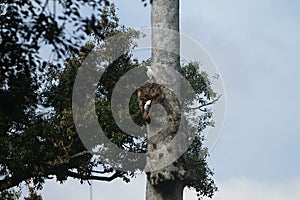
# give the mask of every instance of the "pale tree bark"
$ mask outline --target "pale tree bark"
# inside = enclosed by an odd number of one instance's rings
[[[156,100],[160,105],[164,105],[164,109],[169,108],[171,109],[166,111],[165,116],[157,115],[161,119],[154,119],[154,115],[152,112],[151,120],[153,122],[148,125],[148,136],[156,135],[148,138],[148,152],[155,151],[165,144],[171,141],[180,123],[180,106],[178,106],[178,101],[176,101],[176,95],[180,95],[180,83],[176,78],[176,76],[171,74],[172,69],[178,69],[180,66],[180,47],[179,24],[179,0],[153,0],[151,13],[152,31],[152,59],[151,66],[156,75],[156,81],[166,86],[161,88],[160,87],[163,98],[164,97],[162,101]],[[184,181],[187,171],[185,169],[183,155],[180,159],[160,170],[156,171],[148,172],[147,175],[146,200],[182,200],[184,185]],[[170,120],[164,126],[158,133],[155,133],[155,126],[151,129],[151,125],[156,121],[161,124],[163,124],[166,118]],[[148,167],[153,160],[163,160],[164,156],[168,156],[167,152],[173,149],[166,149],[166,155],[162,155],[157,158],[148,157],[147,163]],[[173,91],[169,90],[167,86],[172,86]]]
[[[151,24],[154,29],[152,29],[152,64],[154,68],[158,64],[160,68],[171,67],[179,68],[180,38],[178,32],[179,34],[179,0],[153,0],[152,4],[151,15]],[[167,31],[165,32],[160,29],[174,30],[173,34]],[[167,50],[173,52],[173,54],[165,51],[163,50]]]
[[[152,4],[151,13],[152,37],[152,62],[151,66],[156,73],[156,78],[167,85],[172,85],[176,84],[176,78],[173,76],[173,80],[167,79],[166,75],[173,75],[169,74],[170,68],[178,69],[180,66],[180,56],[179,58],[180,50],[179,22],[179,0],[153,0]],[[168,80],[168,83],[163,81]]]

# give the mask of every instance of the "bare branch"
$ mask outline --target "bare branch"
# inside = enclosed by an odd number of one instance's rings
[[[201,109],[201,108],[211,105],[215,103],[219,100],[222,95],[219,95],[218,97],[211,101],[207,103],[201,105],[194,108],[190,108],[193,109],[198,109],[204,112],[206,112],[206,110],[205,109]]]
[[[121,172],[117,171],[111,176],[107,177],[102,177],[98,176],[88,175],[79,174],[74,172],[68,171],[67,175],[71,177],[83,180],[93,180],[106,181],[108,182],[113,180],[117,178],[122,176],[125,172]]]
[[[100,171],[96,170],[91,170],[92,173],[105,174],[111,172],[111,169],[107,170]]]
[[[69,157],[69,161],[71,159],[77,158],[75,157],[79,157],[87,154],[94,155],[99,155],[99,156],[103,154],[97,152],[91,151],[85,150],[87,151],[83,151],[73,155]]]

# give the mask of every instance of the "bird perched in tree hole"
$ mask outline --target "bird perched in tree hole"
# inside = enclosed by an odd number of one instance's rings
[[[147,72],[146,73],[149,78],[149,79],[154,80],[155,80],[155,74],[151,67],[152,66],[146,66]]]
[[[142,116],[143,120],[147,122],[149,124],[151,121],[149,114],[149,112],[151,105],[152,100],[151,102],[151,100],[147,100],[145,104],[144,104]]]
[[[152,100],[151,102],[151,100],[147,100],[144,106],[144,110],[148,115],[151,105]]]

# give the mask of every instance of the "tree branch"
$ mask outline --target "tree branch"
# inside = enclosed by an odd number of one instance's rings
[[[109,169],[105,169],[102,171],[95,170],[91,170],[92,174],[93,173],[103,174],[113,172],[113,169],[111,168]]]
[[[219,95],[217,98],[210,102],[206,103],[194,108],[190,108],[193,109],[198,109],[204,112],[206,112],[206,110],[204,109],[200,109],[206,106],[212,105],[213,104],[219,100],[222,95]]]
[[[68,171],[67,175],[70,177],[71,177],[83,180],[92,180],[105,181],[109,182],[117,178],[122,176],[125,173],[123,172],[116,171],[112,176],[106,177],[95,176],[91,175],[87,175],[79,174],[74,172]]]
[[[98,152],[91,151],[85,150],[87,151],[83,151],[73,155],[69,157],[69,160],[82,156],[87,154],[94,155],[100,155],[98,156],[104,155]]]
[[[1,180],[0,181],[0,191],[1,191],[17,186],[23,181],[27,179],[31,179],[32,178],[36,175],[27,173],[26,175],[25,172],[23,176],[17,176],[7,177]],[[68,157],[64,158],[62,162],[56,164],[56,167],[55,167],[48,171],[51,173],[45,174],[40,178],[51,179],[50,175],[57,175],[57,168],[58,170],[60,165],[69,163],[70,160],[87,154],[94,155],[100,155],[102,154],[96,152],[90,151],[83,151]],[[91,176],[87,176],[68,171],[67,175],[74,178],[78,178],[84,180],[92,180],[109,181],[113,180],[116,178],[120,177],[125,173],[123,172],[115,172],[112,176],[108,177],[104,176],[104,177],[95,176],[89,175]],[[112,172],[112,170],[96,171],[93,170],[92,172],[100,174],[103,174]]]
[[[18,185],[19,185],[19,182],[20,184],[23,180],[22,178],[18,178],[18,179],[12,177],[10,178],[6,178],[0,181],[0,191],[2,191]]]

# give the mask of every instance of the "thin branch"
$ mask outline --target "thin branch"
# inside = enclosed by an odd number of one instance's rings
[[[194,108],[190,108],[193,109],[199,109],[204,112],[207,110],[204,109],[200,109],[202,108],[206,106],[207,106],[211,105],[215,103],[219,100],[222,95],[219,95],[217,98],[212,101],[201,105]]]
[[[115,172],[112,176],[106,177],[102,177],[90,175],[86,175],[80,174],[74,172],[68,171],[67,175],[70,177],[71,177],[83,180],[91,180],[106,181],[108,182],[113,180],[119,177],[120,177],[125,173],[123,172],[118,172],[120,171]]]
[[[69,157],[69,160],[71,160],[71,159],[79,157],[87,154],[94,155],[102,155],[102,154],[97,152],[89,151],[85,150],[87,151],[83,151],[73,155]]]
[[[101,174],[109,173],[109,171],[108,170],[100,171],[95,170],[91,170],[92,173],[96,173]]]
[[[46,0],[44,5],[42,6],[42,10],[40,14],[44,12],[47,5],[48,5],[49,1],[50,0]]]

